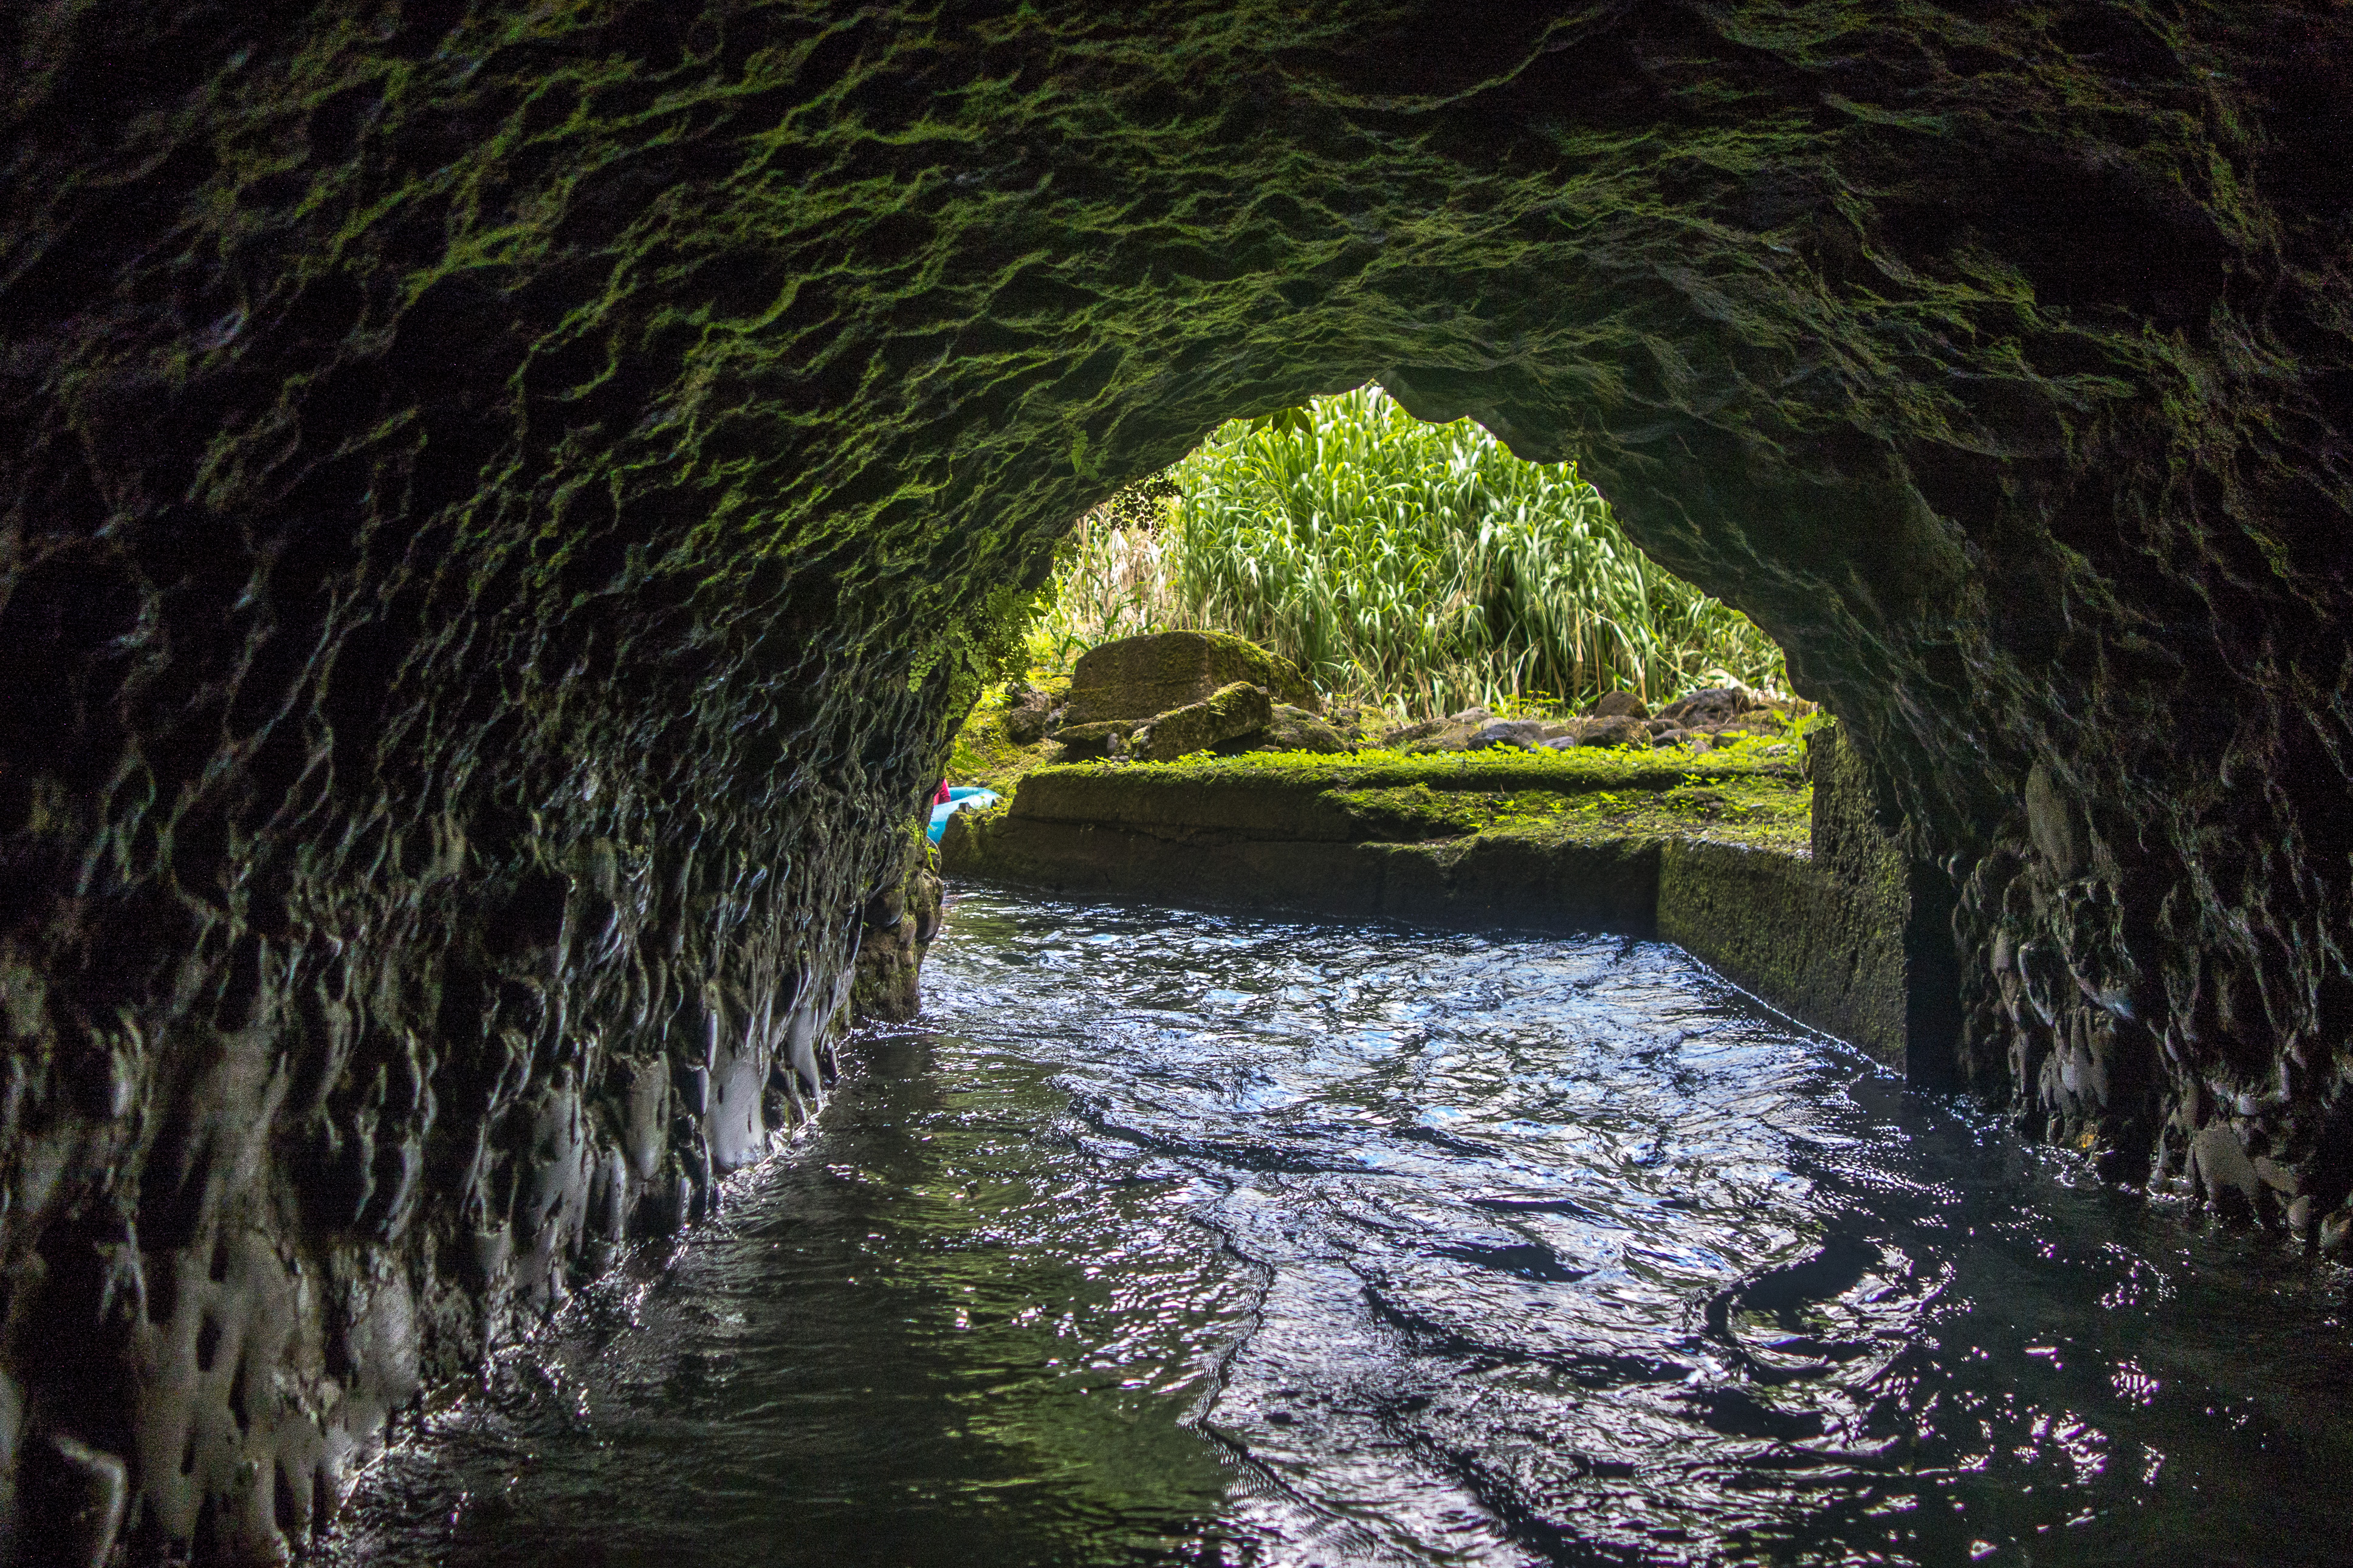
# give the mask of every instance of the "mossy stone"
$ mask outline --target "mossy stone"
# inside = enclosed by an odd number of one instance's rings
[[[1207,700],[1158,714],[1137,732],[1138,750],[1150,761],[1169,762],[1268,726],[1273,716],[1273,703],[1263,687],[1239,679],[1218,689]]]
[[[1177,631],[1120,639],[1097,646],[1082,657],[1073,669],[1065,723],[1074,725],[1117,720],[1144,720],[1204,701],[1219,689],[1238,681],[1258,686],[1288,702],[1313,709],[1317,700],[1295,667],[1248,640],[1218,631]]]
[[[1263,729],[1219,744],[1215,750],[1225,755],[1238,755],[1252,752],[1290,752],[1329,755],[1348,752],[1349,742],[1334,727],[1304,709],[1287,703],[1275,704],[1272,718]]]

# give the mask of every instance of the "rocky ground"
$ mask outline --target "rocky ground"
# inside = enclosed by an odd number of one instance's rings
[[[1704,752],[1727,738],[1786,739],[1815,705],[1726,686],[1697,689],[1653,712],[1630,692],[1608,692],[1581,713],[1559,718],[1504,718],[1477,707],[1440,719],[1402,725],[1384,723],[1377,710],[1325,706],[1286,660],[1223,633],[1176,632],[1120,640],[1083,656],[1067,680],[1021,679],[983,699],[960,733],[950,764],[950,782],[1008,789],[1036,765],[1105,759],[1166,762],[1207,752],[1228,757],[1270,752],[1330,755],[1377,751],[1410,755],[1504,748],[1563,750],[1581,746],[1675,746]],[[1149,665],[1160,675],[1148,689],[1124,673],[1129,665]]]

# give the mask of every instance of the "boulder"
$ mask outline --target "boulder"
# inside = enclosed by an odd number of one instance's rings
[[[1746,695],[1734,687],[1702,688],[1669,704],[1660,711],[1659,717],[1673,720],[1687,728],[1717,727],[1752,706]]]
[[[1568,743],[1594,746],[1607,746],[1650,743],[1651,736],[1646,722],[1629,716],[1621,715],[1588,721],[1574,738],[1554,742],[1555,746]]]
[[[2218,1120],[2208,1124],[2191,1141],[2190,1165],[2193,1183],[2202,1188],[2208,1201],[2224,1214],[2252,1215],[2261,1212],[2264,1196],[2263,1184],[2234,1131],[2227,1121]]]
[[[1273,703],[1264,689],[1245,681],[1234,681],[1216,690],[1208,699],[1158,714],[1146,725],[1137,727],[1133,737],[1134,751],[1147,761],[1168,762],[1267,727],[1273,721]]]
[[[1018,745],[1031,746],[1042,740],[1052,726],[1054,710],[1052,699],[1045,692],[1024,685],[1009,694],[1002,722],[1007,737]]]
[[[1073,671],[1065,717],[1067,725],[1083,725],[1120,720],[1138,721],[1205,702],[1222,689],[1239,682],[1260,687],[1286,701],[1314,711],[1321,703],[1294,665],[1242,638],[1218,632],[1179,631],[1120,639],[1098,646],[1081,658]]]
[[[1467,750],[1481,750],[1505,745],[1528,749],[1542,746],[1548,738],[1544,731],[1549,727],[1536,721],[1490,720],[1481,725],[1465,739],[1462,746]]]
[[[1589,716],[1597,718],[1627,717],[1641,720],[1651,718],[1648,706],[1635,694],[1622,690],[1614,690],[1602,695],[1589,710]]]
[[[1217,744],[1215,749],[1222,754],[1234,755],[1254,752],[1293,752],[1330,754],[1351,751],[1347,739],[1335,727],[1296,705],[1276,703],[1271,721],[1263,728]]]
[[[1138,727],[1134,722],[1124,721],[1108,721],[1077,725],[1066,725],[1054,734],[1063,749],[1056,761],[1068,762],[1092,760],[1125,754],[1129,748],[1129,736]]]
[[[1404,749],[1415,742],[1437,734],[1446,727],[1445,721],[1431,720],[1419,721],[1383,731],[1378,737],[1378,743],[1385,748]]]

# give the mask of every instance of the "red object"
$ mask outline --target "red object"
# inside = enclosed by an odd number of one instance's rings
[[[949,786],[944,779],[938,786],[932,802],[934,805],[947,803],[950,799]]]

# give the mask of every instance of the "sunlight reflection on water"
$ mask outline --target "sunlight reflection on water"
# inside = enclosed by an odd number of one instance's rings
[[[351,1561],[480,1563],[1355,1563],[2341,1561],[2353,1531],[2344,1279],[2252,1238],[2199,1233],[1768,1016],[1672,947],[1615,940],[1505,941],[1045,903],[968,891],[928,966],[923,1029],[865,1040],[823,1130],[766,1169],[665,1276],[608,1283],[374,1478],[341,1546]]]

